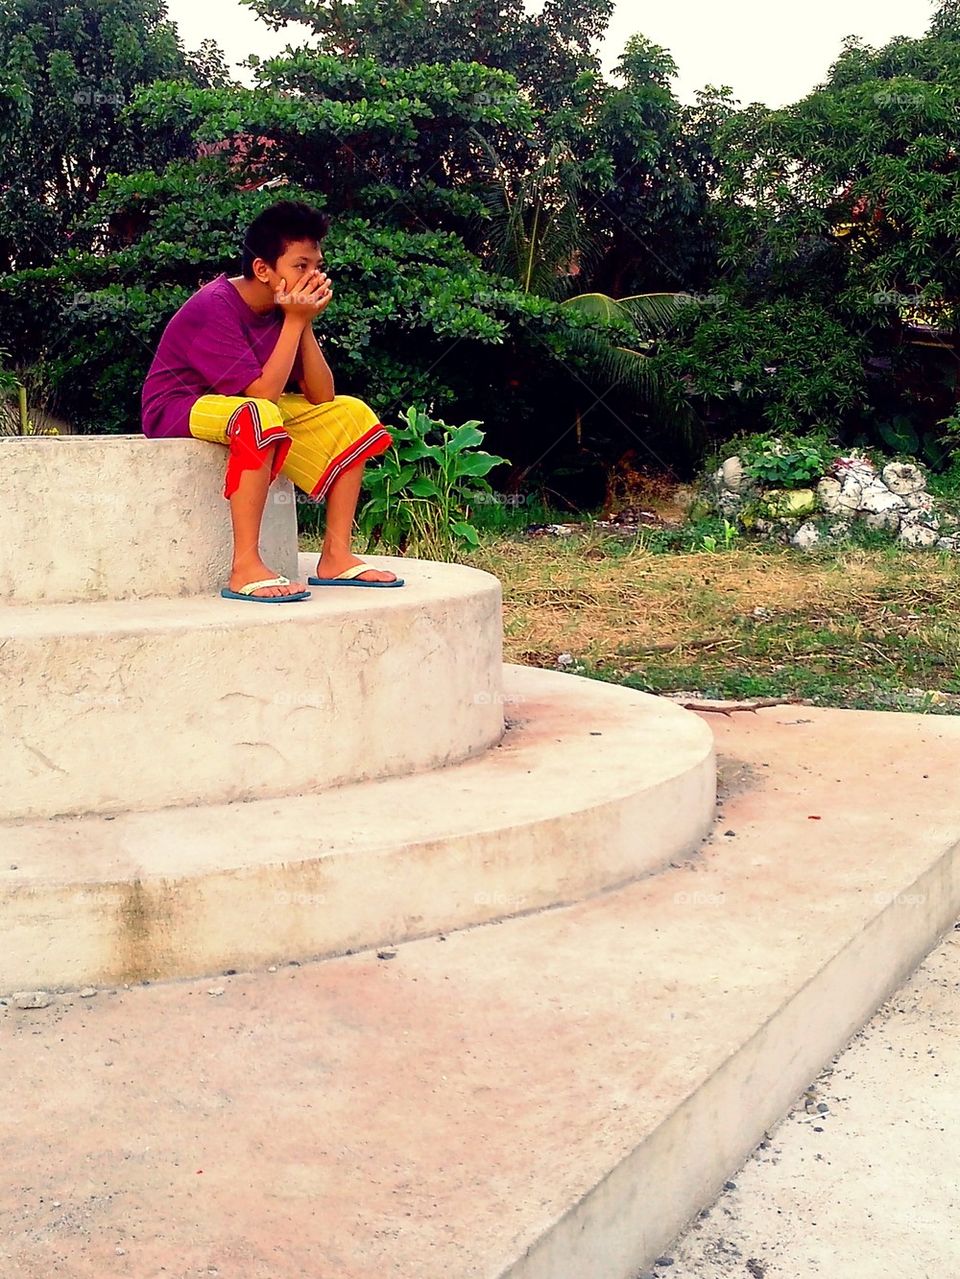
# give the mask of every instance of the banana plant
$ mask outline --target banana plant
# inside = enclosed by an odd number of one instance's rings
[[[616,387],[631,393],[646,410],[673,424],[688,439],[693,431],[691,409],[678,387],[665,387],[653,358],[658,343],[673,331],[681,308],[691,300],[688,294],[659,292],[616,298],[593,291],[564,298],[573,271],[588,274],[600,255],[597,243],[585,232],[580,211],[581,180],[578,163],[565,146],[556,142],[542,163],[521,177],[513,190],[507,180],[508,167],[491,143],[478,132],[474,133],[488,160],[488,182],[479,192],[487,211],[486,233],[492,243],[490,268],[511,277],[523,291],[555,300],[566,310],[596,323],[576,328],[570,338],[574,352],[595,378],[600,393]],[[581,414],[575,409],[578,444],[581,439]]]
[[[370,470],[365,480],[370,496],[357,515],[358,530],[369,539],[409,553],[440,560],[455,559],[459,551],[479,544],[479,535],[469,520],[471,502],[480,493],[493,493],[485,475],[508,460],[478,449],[485,435],[476,419],[453,428],[413,406],[401,417],[402,426],[390,428],[393,442],[377,466]]]

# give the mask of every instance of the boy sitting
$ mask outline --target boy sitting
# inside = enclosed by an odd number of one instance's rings
[[[335,394],[332,374],[313,333],[312,322],[330,303],[333,288],[323,269],[322,242],[329,228],[329,216],[300,201],[282,201],[260,212],[244,236],[240,277],[221,275],[195,292],[168,321],[142,389],[142,430],[149,438],[190,437],[224,444],[228,450],[224,497],[230,500],[234,542],[233,565],[225,597],[279,603],[308,598],[302,584],[274,574],[260,559],[259,536],[269,485],[279,472],[315,499],[326,499],[326,529],[316,577],[307,580],[316,585],[399,586],[404,582],[390,572],[366,567],[349,549],[364,461],[388,449],[393,439],[372,408],[357,398]]]

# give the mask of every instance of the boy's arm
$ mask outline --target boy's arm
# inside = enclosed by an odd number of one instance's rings
[[[264,398],[276,402],[288,383],[304,330],[325,304],[319,301],[322,287],[318,272],[306,272],[288,293],[285,288],[275,299],[285,315],[279,338],[259,376],[244,389],[244,394],[257,398]]]
[[[299,343],[303,372],[303,377],[298,380],[301,391],[310,402],[316,404],[328,402],[334,399],[335,395],[333,374],[318,344],[311,324],[308,322],[303,329]]]
[[[286,313],[280,335],[272,352],[257,378],[244,388],[243,394],[250,397],[267,399],[276,402],[288,382],[304,329],[309,323],[309,317],[291,310]]]

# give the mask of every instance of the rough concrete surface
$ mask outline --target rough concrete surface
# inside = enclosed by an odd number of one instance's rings
[[[695,850],[713,820],[717,780],[712,733],[699,717],[660,698],[579,676],[509,664],[502,669],[511,726],[498,744],[467,762],[399,777],[268,800],[0,825],[0,994],[39,984],[75,985],[195,976],[226,968],[260,968],[289,957],[318,958],[564,904],[631,880]]]
[[[217,595],[0,608],[0,818],[46,818],[60,814],[103,813],[271,797],[441,766],[491,747],[503,733],[501,587],[496,576],[468,566],[373,555],[366,562],[407,575],[401,588],[315,588],[310,599],[280,606],[225,600]]]
[[[631,1279],[654,1262],[804,1090],[950,928],[960,909],[960,797],[955,784],[960,718],[791,708],[709,721],[718,741],[723,789],[718,821],[701,851],[661,872],[572,905],[323,962],[181,982],[60,994],[0,1008],[0,1220],[0,1275],[5,1279],[172,1279]],[[897,1232],[908,1178],[953,1172],[946,1143],[958,1136],[945,1108],[938,1127],[895,1105],[896,1129],[882,1155],[868,1155],[809,1212],[788,1206],[765,1233],[768,1251],[746,1252],[740,1273],[753,1279],[778,1238],[821,1248],[816,1264],[837,1279],[876,1279],[901,1247],[899,1275],[921,1276],[915,1227]],[[848,1252],[861,1271],[828,1260],[851,1228],[815,1235],[846,1203],[865,1234]],[[851,1083],[836,1072],[822,1095],[839,1120],[859,1105]],[[865,1164],[873,1163],[876,1189],[864,1203]],[[866,1249],[873,1229],[881,1243],[871,1270]],[[945,1059],[948,1048],[940,1033],[929,1045]],[[781,1273],[805,1279],[791,1261]]]
[[[815,1078],[803,1098],[733,1176],[722,1194],[644,1275],[643,1279],[866,1279],[953,1279],[960,1271],[960,925],[955,928],[836,1058]]]
[[[62,436],[0,437],[0,604],[35,606],[63,602],[218,594],[230,574],[232,542],[230,504],[222,498],[227,450],[223,446],[190,439],[150,439],[140,436]],[[297,524],[293,485],[278,475],[265,510],[260,542],[268,566],[293,578],[297,570]]]

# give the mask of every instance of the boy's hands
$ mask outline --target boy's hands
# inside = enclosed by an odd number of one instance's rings
[[[332,288],[328,276],[322,271],[316,269],[304,273],[289,292],[284,286],[274,294],[277,304],[283,308],[285,315],[300,321],[305,326],[324,310],[332,298]]]

